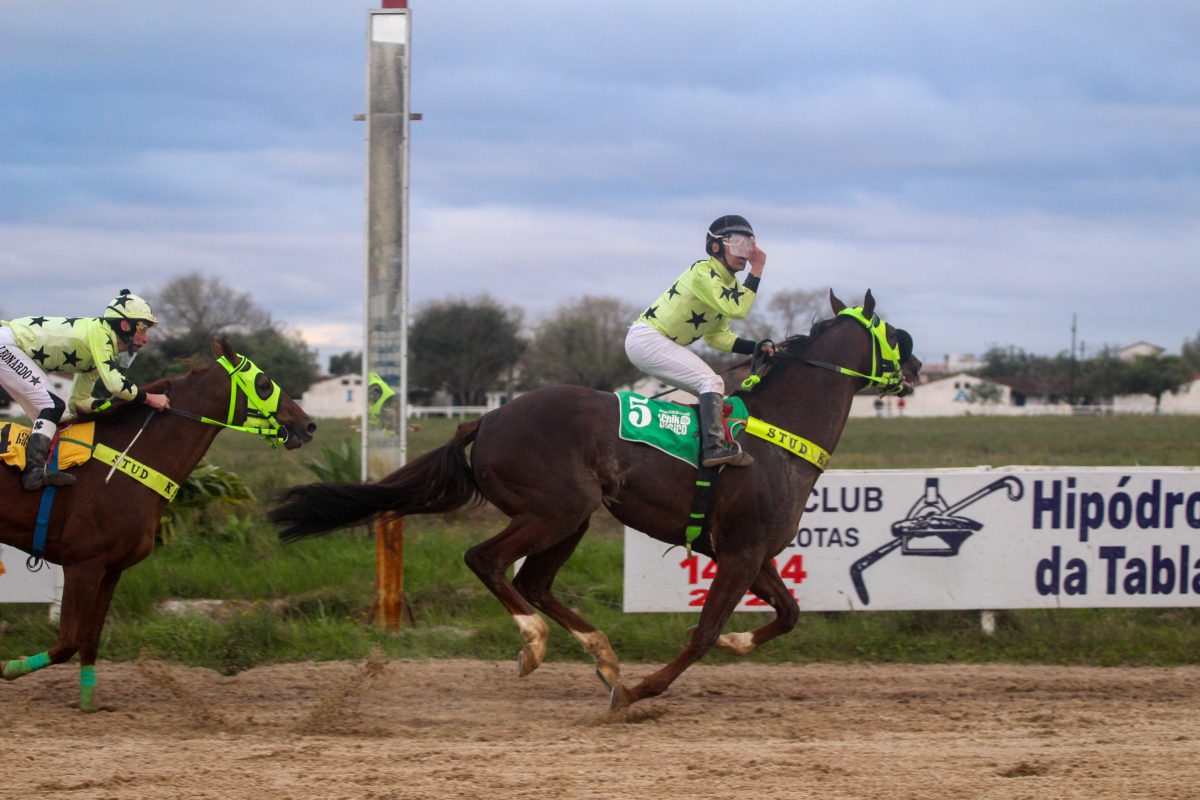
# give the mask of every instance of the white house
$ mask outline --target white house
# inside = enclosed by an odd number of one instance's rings
[[[313,418],[361,418],[364,405],[364,389],[362,377],[359,373],[320,378],[314,382],[297,402]],[[507,402],[507,396],[501,391],[487,392],[485,406],[454,406],[450,395],[440,392],[434,394],[430,405],[407,405],[408,417],[441,416],[460,416],[464,414],[483,414]]]
[[[872,391],[855,395],[851,410],[851,417],[895,417],[904,416],[923,417],[1010,413],[1011,391],[1008,387],[967,373],[960,372],[918,385],[914,393],[906,397],[881,397]],[[985,401],[984,397],[995,397]]]
[[[322,378],[313,383],[297,402],[312,418],[352,418],[361,416],[364,407],[363,380],[361,374],[347,374]]]
[[[1164,348],[1158,346],[1144,341],[1140,341],[1121,348],[1118,352],[1118,358],[1123,361],[1130,362],[1139,357],[1148,356],[1156,356],[1164,353]]]
[[[957,373],[977,371],[985,367],[985,361],[973,354],[950,353],[945,355],[941,362],[926,361],[922,368],[922,376],[928,380],[940,379]]]

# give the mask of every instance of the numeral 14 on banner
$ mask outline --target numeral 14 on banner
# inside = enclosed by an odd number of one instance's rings
[[[717,562],[706,557],[693,556],[679,562],[678,566],[686,572],[688,584],[694,586],[701,583],[709,583],[716,577],[718,566]],[[780,568],[779,559],[772,559],[772,564],[777,568],[782,579],[790,585],[789,589],[793,597],[797,596],[795,587],[802,583],[808,574],[804,569],[804,555],[796,554],[789,557]],[[702,606],[708,594],[709,589],[697,587],[689,591],[689,606]],[[765,602],[748,591],[741,605],[757,607],[766,606]]]

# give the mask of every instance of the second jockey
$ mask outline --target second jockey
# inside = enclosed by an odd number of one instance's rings
[[[149,394],[135,385],[119,370],[129,367],[139,350],[148,343],[148,330],[158,322],[148,302],[124,289],[106,308],[101,317],[57,317],[35,316],[0,321],[0,386],[10,394],[32,420],[32,431],[26,445],[26,465],[21,479],[25,490],[37,490],[48,484],[62,487],[76,482],[73,475],[45,469],[56,427],[66,411],[76,415],[105,409],[113,398],[141,402],[161,412],[171,405],[166,394]],[[67,403],[49,390],[48,372],[74,373],[76,377]],[[111,400],[96,402],[92,395],[98,382],[103,385]]]

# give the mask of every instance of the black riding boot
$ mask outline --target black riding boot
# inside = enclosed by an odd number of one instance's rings
[[[22,478],[22,484],[24,489],[32,491],[42,488],[47,484],[55,486],[67,486],[75,483],[75,476],[59,471],[47,471],[46,462],[49,455],[51,444],[50,438],[40,433],[33,433],[28,438],[25,451],[26,463]]]
[[[716,392],[709,392],[699,395],[699,418],[702,444],[701,453],[702,466],[711,467],[726,464],[733,466],[748,466],[754,463],[754,459],[738,447],[731,447],[725,443],[725,433],[723,419],[724,396]]]

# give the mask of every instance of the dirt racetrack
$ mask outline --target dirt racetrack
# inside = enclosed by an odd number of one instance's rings
[[[759,665],[693,666],[668,694],[610,718],[603,687],[583,663],[550,663],[521,680],[510,663],[453,660],[298,664],[258,668],[232,677],[156,662],[99,665],[100,698],[119,709],[87,716],[67,706],[76,696],[77,666],[56,667],[0,686],[0,798],[202,798],[238,800],[353,798],[537,798],[543,800],[654,798],[957,798],[1200,798],[1200,667],[1162,669],[983,666]],[[647,674],[646,665],[626,665],[626,679]]]

